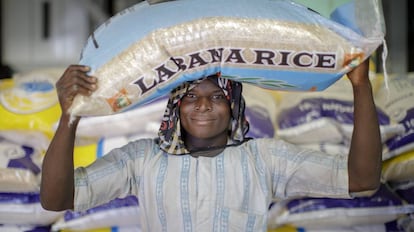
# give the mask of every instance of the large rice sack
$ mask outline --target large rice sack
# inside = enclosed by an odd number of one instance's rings
[[[279,112],[277,124],[278,128],[277,133],[278,137],[293,143],[319,143],[323,142],[338,143],[348,141],[352,138],[353,124],[353,102],[334,98],[314,97],[316,98],[303,98],[298,102],[289,108],[285,108]],[[382,141],[392,138],[403,132],[403,129],[397,124],[393,124],[388,117],[382,110],[377,108],[377,113],[379,120],[381,136]]]
[[[35,192],[40,190],[40,179],[41,165],[43,154],[34,148],[11,142],[0,137],[0,192]]]
[[[316,92],[308,92],[294,93],[288,92],[284,93],[280,101],[276,116],[276,122],[277,128],[276,133],[277,137],[296,144],[308,144],[321,145],[332,144],[348,145],[352,137],[354,117],[352,86],[347,77],[343,77],[324,91]],[[391,118],[381,107],[377,107],[377,111],[382,141],[384,142],[401,134],[405,131],[404,127]],[[371,73],[370,78],[373,85],[377,83],[377,76]]]
[[[138,206],[138,199],[134,196],[127,196],[129,197],[115,199],[109,202],[82,212],[76,212],[69,210],[65,212],[63,216],[56,221],[52,226],[52,231],[60,231],[64,230],[77,231],[83,231],[110,227],[131,226],[135,226],[137,227],[141,225],[139,218],[140,218],[140,210]]]
[[[384,185],[382,185],[379,190],[370,196],[360,197],[356,197],[352,199],[318,198],[308,198],[290,199],[280,202],[275,203],[270,210],[268,223],[270,227],[277,227],[287,224],[303,228],[306,230],[319,229],[324,229],[347,228],[354,226],[377,225],[391,222],[396,220],[402,216],[414,213],[414,205],[405,203],[395,194]]]
[[[312,229],[300,227],[296,230],[292,232],[406,232],[410,230],[405,230],[405,228],[401,226],[399,220],[398,220],[391,222],[382,224],[362,225],[354,225],[347,227],[326,228],[322,228]],[[268,232],[279,232],[277,228],[273,230],[268,230]],[[286,231],[282,231],[280,232],[284,232]]]
[[[404,128],[403,132],[398,135],[387,140],[383,157],[384,160],[394,157],[406,152],[414,150],[414,73],[409,73],[402,75],[397,75],[389,77],[388,85],[385,85],[377,92],[376,97],[378,104],[390,117],[394,121]]]
[[[61,112],[55,88],[55,84],[63,70],[56,68],[35,70],[25,73],[19,73],[15,75],[10,79],[0,80],[0,136],[4,137],[17,143],[41,149],[47,149],[54,132],[53,126],[59,119]]]
[[[50,225],[55,222],[63,215],[64,211],[50,211],[43,209],[40,203],[40,197],[39,193],[35,192],[15,193],[6,193],[0,192],[0,224],[7,225],[35,226],[46,226]],[[1,231],[7,231],[6,229]]]
[[[334,12],[341,19],[339,23],[324,17],[303,6],[288,0],[179,0],[150,5],[146,2],[139,3],[115,15],[95,30],[88,40],[83,50],[80,63],[91,67],[91,74],[99,79],[98,89],[90,96],[76,96],[70,112],[73,115],[106,115],[124,111],[151,101],[165,95],[182,82],[221,72],[223,77],[254,84],[263,88],[296,91],[323,90],[374,52],[384,39],[382,12],[376,0],[355,1],[349,0],[347,6]]]

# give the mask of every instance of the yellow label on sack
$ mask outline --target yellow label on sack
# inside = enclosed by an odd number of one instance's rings
[[[0,82],[0,130],[29,130],[40,131],[46,134],[50,139],[54,133],[53,125],[58,121],[61,114],[61,110],[59,106],[55,89],[53,83],[46,81],[28,81],[17,84],[11,80],[5,80]]]

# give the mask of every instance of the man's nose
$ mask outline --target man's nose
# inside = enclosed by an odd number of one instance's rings
[[[212,109],[212,105],[211,100],[209,97],[205,97],[206,96],[202,97],[198,97],[198,98],[196,102],[195,109],[199,111],[207,111]]]

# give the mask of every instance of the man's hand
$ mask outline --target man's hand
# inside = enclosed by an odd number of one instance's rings
[[[92,92],[96,90],[97,86],[97,78],[88,75],[87,73],[90,69],[89,67],[81,65],[70,65],[65,71],[61,77],[57,82],[56,87],[59,100],[62,111],[62,116],[68,116],[68,111],[73,102],[74,97],[78,94],[80,94],[88,96],[92,94]]]
[[[365,83],[369,82],[369,58],[367,58],[364,62],[360,64],[352,70],[351,71],[347,73],[347,75],[351,82],[353,86],[357,86],[361,84],[367,84]]]

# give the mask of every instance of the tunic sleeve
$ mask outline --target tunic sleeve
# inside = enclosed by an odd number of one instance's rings
[[[122,147],[114,149],[102,157],[97,159],[90,165],[86,167],[80,167],[76,169],[74,174],[75,182],[74,207],[75,211],[82,211],[108,202],[116,198],[122,198],[128,195],[137,195],[142,171],[146,161],[156,152],[156,146],[153,140],[149,139],[144,139],[131,142]]]
[[[345,198],[350,198],[348,183],[348,154],[343,154],[333,155],[297,146],[281,140],[267,139],[260,139],[257,145],[260,155],[262,155],[265,164],[271,181],[272,194],[275,199],[281,199],[293,197],[322,197]]]

